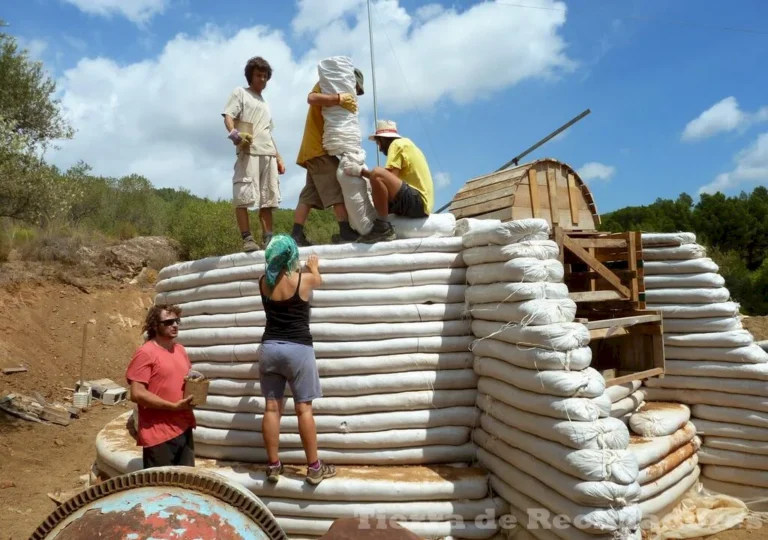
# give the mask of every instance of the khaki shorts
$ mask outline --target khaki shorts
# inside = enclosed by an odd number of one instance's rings
[[[305,165],[307,170],[306,183],[299,196],[299,203],[318,209],[325,209],[335,205],[344,203],[342,191],[336,175],[339,164],[339,159],[333,156],[325,155],[308,160]]]
[[[277,208],[281,199],[279,186],[277,160],[275,156],[257,155],[252,155],[245,153],[240,153],[234,166],[233,183],[233,202],[236,207]]]

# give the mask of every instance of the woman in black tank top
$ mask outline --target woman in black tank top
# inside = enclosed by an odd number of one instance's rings
[[[310,308],[309,296],[312,290],[322,283],[316,255],[311,255],[308,259],[305,273],[299,267],[298,248],[292,237],[285,235],[275,235],[267,247],[265,275],[260,278],[259,285],[262,302],[266,316],[266,324],[259,353],[260,389],[267,402],[262,425],[264,442],[268,456],[267,478],[275,483],[284,469],[279,457],[280,420],[284,409],[285,384],[290,386],[298,419],[299,430],[308,465],[306,480],[314,485],[336,474],[335,467],[320,462],[318,457],[316,428],[312,411],[312,401],[322,396],[321,386],[314,353],[312,336],[309,328]]]

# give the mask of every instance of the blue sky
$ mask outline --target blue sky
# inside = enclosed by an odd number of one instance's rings
[[[422,147],[435,174],[440,174],[437,206],[448,201],[467,179],[490,172],[587,107],[593,114],[525,159],[551,156],[584,171],[601,212],[688,193],[696,197],[703,186],[734,194],[768,181],[768,75],[763,68],[768,47],[768,2],[737,0],[731,3],[685,0],[500,0],[480,11],[480,2],[463,0],[442,4],[412,0],[376,0],[374,4],[379,116],[397,120],[400,131]],[[284,180],[284,207],[292,207],[303,180],[302,171],[293,164],[306,110],[305,97],[315,75],[314,64],[328,54],[349,54],[364,68],[370,90],[361,104],[363,131],[368,132],[373,122],[364,0],[280,2],[229,0],[31,0],[4,4],[2,16],[11,26],[5,30],[20,38],[59,81],[62,103],[79,134],[51,158],[63,168],[83,158],[102,174],[145,174],[158,186],[187,187],[199,195],[228,198],[232,156],[218,112],[233,87],[242,84],[242,65],[249,56],[268,53],[277,73],[266,94],[275,115],[277,143],[290,166]],[[369,165],[375,164],[374,148],[366,141]]]

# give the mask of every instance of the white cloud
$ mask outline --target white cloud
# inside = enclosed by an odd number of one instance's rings
[[[40,39],[28,39],[21,37],[16,37],[17,42],[20,49],[26,49],[30,58],[34,60],[41,60],[44,53],[48,47],[47,41]]]
[[[583,165],[577,172],[581,179],[586,182],[594,180],[610,181],[610,179],[616,174],[616,167],[607,165],[597,162],[590,162]]]
[[[761,122],[768,121],[768,107],[764,107],[754,113],[742,111],[735,97],[730,96],[717,103],[702,113],[698,117],[687,124],[682,135],[682,140],[688,142],[704,139],[722,133],[745,129],[752,124]]]
[[[155,15],[160,14],[165,10],[169,3],[169,0],[62,0],[77,7],[82,11],[93,15],[104,16],[120,15],[135,23],[145,23]]]
[[[741,184],[749,182],[753,183],[768,182],[768,131],[759,135],[757,139],[748,147],[739,152],[734,159],[736,166],[732,171],[718,175],[712,182],[700,188],[698,193],[714,193],[718,191],[724,192],[734,189]]]
[[[289,170],[281,180],[284,207],[292,207],[304,182],[304,170],[294,165],[307,113],[306,95],[317,79],[317,62],[324,57],[342,54],[352,57],[365,73],[368,88],[361,101],[361,125],[364,131],[373,124],[367,15],[364,0],[341,0],[337,3],[303,0],[291,26],[311,39],[311,48],[301,57],[292,52],[281,30],[260,26],[245,28],[233,34],[211,25],[195,36],[179,34],[168,42],[158,56],[124,66],[104,57],[84,58],[58,80],[63,111],[78,130],[74,140],[64,142],[53,160],[63,168],[81,159],[93,165],[97,174],[117,176],[133,173],[146,175],[157,187],[184,187],[201,196],[230,199],[233,159],[233,146],[227,139],[220,112],[232,88],[246,84],[242,72],[246,59],[256,53],[270,60],[275,72],[265,92],[276,124],[275,139]],[[379,112],[397,120],[397,114],[433,106],[439,100],[471,101],[529,78],[552,78],[574,66],[565,53],[565,44],[557,32],[565,21],[562,11],[512,10],[489,1],[464,11],[447,10],[420,24],[395,0],[377,0],[374,17]],[[538,0],[544,6],[564,6],[551,0]],[[392,40],[400,67],[392,54],[387,37]],[[407,75],[407,84],[402,80],[400,66]],[[374,153],[368,154],[369,163],[376,160]]]
[[[440,188],[444,188],[449,186],[451,182],[451,177],[449,173],[443,172],[438,172],[433,174],[433,180],[435,187]]]

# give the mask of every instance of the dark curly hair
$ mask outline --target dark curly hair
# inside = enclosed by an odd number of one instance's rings
[[[255,70],[267,73],[267,80],[270,80],[272,75],[272,69],[270,64],[266,60],[259,56],[257,56],[249,59],[245,67],[244,72],[245,77],[249,85],[251,84],[253,71]]]
[[[157,334],[157,327],[160,322],[160,318],[162,311],[174,313],[177,317],[181,317],[182,310],[179,305],[163,304],[155,304],[148,310],[142,330],[146,335],[148,340],[154,339]]]

